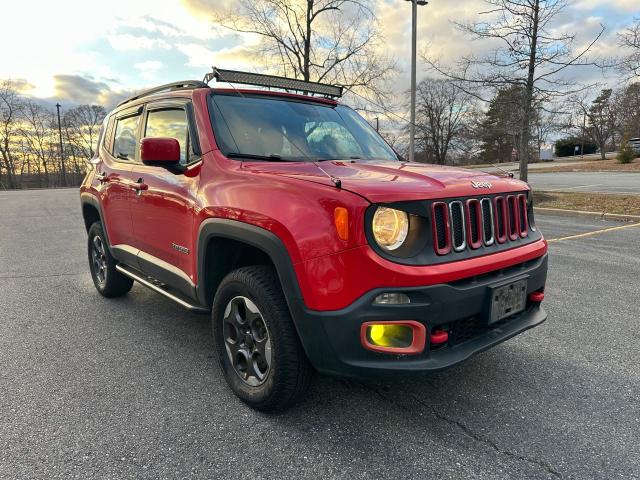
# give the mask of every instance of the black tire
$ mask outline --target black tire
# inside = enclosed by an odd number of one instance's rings
[[[253,408],[265,412],[272,412],[286,409],[301,399],[309,386],[313,370],[301,345],[277,276],[273,268],[265,266],[250,266],[233,271],[224,278],[215,294],[212,312],[212,327],[219,365],[229,386],[239,398]],[[246,358],[253,359],[253,364],[248,366]],[[265,345],[271,346],[263,357]],[[256,336],[252,333],[257,328],[261,333]],[[251,311],[255,306],[258,310],[257,314]],[[244,311],[244,321],[237,320],[241,318]]]
[[[125,276],[116,270],[116,261],[111,255],[101,222],[96,222],[91,225],[88,234],[88,256],[91,274],[95,286],[99,293],[105,297],[112,298],[124,295],[131,290],[133,283],[132,279]]]

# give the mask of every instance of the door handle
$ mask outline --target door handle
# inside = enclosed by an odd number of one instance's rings
[[[148,185],[144,182],[143,178],[139,178],[136,183],[133,184],[133,189],[136,190],[138,195],[139,195],[144,191],[148,190]]]

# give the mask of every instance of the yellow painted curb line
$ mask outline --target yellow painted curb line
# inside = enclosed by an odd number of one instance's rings
[[[563,237],[546,240],[550,243],[555,242],[592,236],[608,232],[613,231],[636,227],[640,227],[640,223],[635,223],[637,224],[632,224],[608,228],[580,234]]]

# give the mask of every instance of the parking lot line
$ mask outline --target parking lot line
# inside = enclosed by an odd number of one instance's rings
[[[611,227],[590,232],[563,237],[556,238],[547,240],[549,243],[553,242],[557,242],[561,241],[574,239],[591,236],[608,232],[613,231],[636,227],[640,227],[640,223],[636,223],[634,224],[626,225],[614,227]]]
[[[588,185],[568,186],[561,186],[554,189],[547,189],[544,191],[551,192],[560,192],[568,190],[578,189],[585,188],[595,187],[605,185],[603,184],[592,184]]]

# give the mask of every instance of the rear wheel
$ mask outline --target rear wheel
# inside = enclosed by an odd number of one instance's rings
[[[123,275],[115,269],[116,263],[115,259],[111,256],[101,222],[96,222],[90,226],[88,234],[88,255],[91,273],[94,284],[99,293],[106,297],[116,297],[124,295],[132,288],[133,280]]]
[[[309,384],[312,370],[300,343],[275,271],[267,266],[243,267],[230,273],[222,282],[215,296],[212,313],[212,324],[218,360],[227,382],[237,396],[253,408],[264,411],[283,410],[298,401],[304,394]]]

